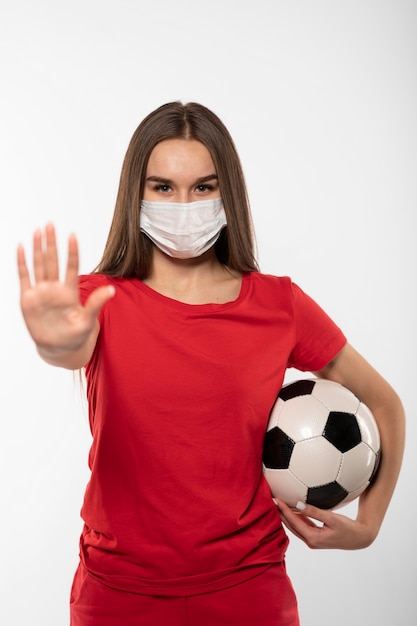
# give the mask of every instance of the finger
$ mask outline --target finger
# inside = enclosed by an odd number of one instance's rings
[[[292,527],[296,527],[298,529],[303,529],[303,531],[307,527],[314,529],[318,528],[322,525],[316,524],[314,520],[306,515],[302,513],[294,511],[290,509],[289,513],[285,515],[287,521]]]
[[[42,241],[42,234],[39,229],[34,232],[33,238],[33,263],[35,283],[45,280],[45,276],[44,259]]]
[[[65,282],[74,288],[78,289],[78,276],[79,260],[78,245],[76,237],[72,234],[69,238],[68,243],[68,257],[66,271]]]
[[[313,524],[309,518],[305,518],[291,512],[290,516],[286,515],[280,511],[281,520],[290,531],[297,537],[303,541],[307,543],[306,538],[306,533],[310,534],[315,531],[317,531],[317,529]]]
[[[289,508],[287,504],[284,501],[277,497],[273,497],[272,499],[279,509],[283,509],[284,510]]]
[[[55,281],[59,280],[59,265],[55,229],[53,225],[49,223],[45,228],[45,244],[44,258],[46,278],[49,280]]]
[[[17,260],[18,272],[20,287],[21,294],[27,290],[31,288],[31,282],[29,273],[26,262],[25,254],[23,246],[20,243],[17,249]]]
[[[308,504],[299,502],[296,508],[298,515],[306,516],[305,517],[319,521],[322,524],[330,524],[331,520],[335,518],[333,512],[328,510],[319,508]]]
[[[97,317],[101,309],[107,301],[113,297],[115,293],[115,288],[111,285],[106,286],[98,288],[90,295],[85,304],[85,310],[93,317]]]
[[[295,508],[290,507],[285,503],[279,500],[278,499],[277,504],[280,509],[281,515],[284,516],[289,524],[294,525],[298,528],[304,528],[308,526],[312,528],[319,528],[328,520],[332,513],[307,504],[303,502],[298,502]],[[317,524],[314,522],[316,521],[320,522]]]
[[[291,525],[283,518],[282,521],[285,525],[288,530],[291,531],[292,534],[297,537],[301,540],[304,541],[304,537]]]

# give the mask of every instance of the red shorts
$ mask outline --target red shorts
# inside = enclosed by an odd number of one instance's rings
[[[142,595],[111,589],[99,582],[88,574],[82,565],[77,568],[71,593],[70,606],[70,626],[155,626],[159,625],[174,626],[299,626],[297,603],[295,595],[284,564],[278,564],[240,584],[218,591],[185,597],[155,596]]]

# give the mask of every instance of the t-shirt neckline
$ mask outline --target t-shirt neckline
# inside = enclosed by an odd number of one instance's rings
[[[149,296],[158,301],[167,305],[177,308],[192,310],[220,310],[234,306],[240,302],[246,296],[249,286],[249,279],[250,273],[242,273],[242,279],[239,293],[235,299],[227,302],[221,303],[210,302],[198,304],[186,303],[161,293],[157,291],[139,279],[134,282],[138,288]]]

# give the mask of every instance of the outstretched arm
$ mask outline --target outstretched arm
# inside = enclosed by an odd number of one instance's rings
[[[402,404],[397,394],[376,370],[357,352],[348,344],[317,376],[338,382],[354,392],[371,410],[377,422],[380,431],[382,455],[377,475],[370,487],[360,496],[356,521],[332,511],[324,511],[307,504],[305,508],[297,513],[281,502],[277,502],[284,522],[294,533],[312,548],[326,548],[357,549],[369,546],[376,538],[388,507],[397,481],[403,456],[405,432],[405,418]],[[314,520],[320,521],[319,525],[314,524]]]
[[[70,369],[79,369],[85,365],[93,352],[99,331],[98,314],[105,302],[113,296],[114,288],[110,286],[97,288],[90,296],[84,306],[80,303],[78,281],[78,245],[74,235],[70,236],[68,244],[68,257],[65,276],[61,282],[59,275],[59,266],[55,230],[52,224],[47,224],[44,234],[39,230],[34,233],[33,242],[33,267],[34,281],[31,281],[23,247],[19,245],[17,253],[18,272],[20,283],[20,303],[25,323],[41,357],[47,362],[53,365]]]

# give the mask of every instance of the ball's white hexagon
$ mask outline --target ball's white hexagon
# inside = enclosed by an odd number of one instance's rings
[[[316,398],[326,406],[329,411],[347,412],[355,414],[361,401],[349,390],[338,383],[324,379],[318,379],[315,385],[311,395]]]
[[[342,460],[342,453],[323,437],[319,436],[308,440],[298,442],[294,447],[290,460],[289,469],[298,479],[309,487],[319,486],[336,480]],[[325,459],[326,463],[322,463],[323,459]]]
[[[371,477],[373,473],[376,461],[376,456],[372,449],[366,444],[362,442],[354,448],[343,454],[341,465],[337,480],[349,493],[368,485]]]
[[[318,401],[313,399],[311,395],[306,395],[293,398],[285,403],[280,409],[277,419],[277,424],[292,440],[296,442],[322,435],[328,416],[328,411],[324,405]],[[299,416],[308,414],[309,420],[300,419]]]
[[[364,403],[360,403],[356,416],[362,437],[362,440],[370,446],[375,453],[380,449],[380,437],[378,427],[375,419],[369,408]]]
[[[369,485],[369,483],[367,483],[360,488],[354,491],[349,493],[335,508],[339,508],[353,501],[361,495]]]
[[[274,470],[265,468],[264,473],[270,487],[272,495],[281,499],[290,506],[295,507],[298,501],[306,501],[307,487],[300,481],[288,470]]]

